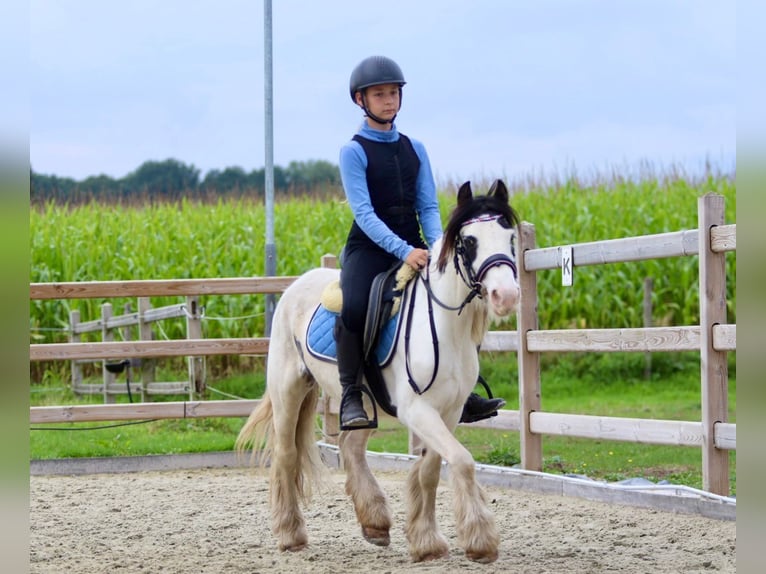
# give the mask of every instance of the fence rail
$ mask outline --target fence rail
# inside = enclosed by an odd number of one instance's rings
[[[77,322],[71,321],[71,332],[74,336],[92,332],[102,331],[104,328],[109,330],[139,325],[144,322],[149,323],[167,319],[178,318],[187,316],[186,306],[181,304],[176,304],[157,308],[149,308],[142,312],[127,312],[122,315],[105,318],[100,318],[85,322]]]
[[[150,358],[250,354],[265,355],[268,351],[268,338],[218,338],[216,339],[189,339],[150,341],[128,341],[34,344],[30,345],[30,360],[35,361],[92,359]]]
[[[30,284],[30,299],[73,299],[172,296],[244,294],[271,294],[283,292],[297,277],[275,277],[227,278],[163,280],[145,280],[86,282],[36,283]]]
[[[736,449],[736,425],[728,422],[728,391],[727,352],[736,351],[736,325],[726,323],[725,253],[736,250],[736,224],[723,224],[723,198],[713,193],[698,199],[699,229],[554,247],[536,248],[534,225],[524,222],[520,228],[518,252],[523,254],[519,271],[521,298],[516,331],[490,331],[484,338],[481,351],[510,351],[518,353],[519,373],[519,411],[503,410],[497,416],[471,426],[520,431],[521,467],[530,470],[542,470],[542,435],[553,435],[696,447],[702,450],[703,489],[722,495],[729,495],[729,451]],[[700,325],[619,329],[539,330],[537,311],[537,272],[562,268],[562,248],[571,248],[573,267],[691,255],[699,255]],[[550,413],[541,410],[540,353],[565,352],[640,352],[695,351],[700,352],[702,421],[674,421]],[[223,294],[281,293],[296,277],[284,277],[36,284],[30,284],[30,299],[47,299]],[[267,354],[268,338],[247,339],[194,339],[190,340],[44,344],[30,345],[31,361],[239,354]],[[156,418],[182,418],[206,416],[247,416],[256,401],[187,401],[180,403],[104,405],[30,408],[30,421],[39,423]],[[337,429],[337,407],[325,399],[317,410],[323,414],[326,435]]]

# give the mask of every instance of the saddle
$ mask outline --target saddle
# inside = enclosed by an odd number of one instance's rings
[[[363,340],[363,350],[365,361],[372,360],[372,354],[378,342],[382,329],[389,319],[394,317],[398,314],[404,289],[409,282],[415,275],[416,271],[408,265],[398,262],[389,269],[378,274],[374,279],[370,288]],[[325,287],[321,295],[320,302],[324,308],[336,314],[340,314],[342,307],[342,294],[339,281],[334,281]]]
[[[393,353],[400,325],[398,321],[392,334],[390,320],[399,313],[405,288],[411,279],[415,277],[416,271],[409,265],[399,262],[389,269],[377,275],[373,281],[370,290],[363,337],[364,375],[375,403],[385,412],[391,416],[396,417],[396,407],[392,404],[382,376],[382,369],[389,361]],[[342,296],[338,280],[325,287],[320,299],[320,305],[333,314],[340,313],[342,306]],[[380,343],[386,347],[380,356],[375,353]],[[389,338],[387,341],[381,341],[382,334]]]
[[[407,284],[415,275],[415,271],[408,264],[398,263],[388,270],[377,275],[373,281],[371,286],[365,323],[364,340],[363,348],[365,359],[368,360],[378,341],[382,326],[388,319],[397,315],[399,311],[403,291]]]

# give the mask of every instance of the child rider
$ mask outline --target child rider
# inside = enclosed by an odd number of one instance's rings
[[[362,394],[363,358],[363,333],[371,284],[376,275],[389,269],[396,261],[404,261],[416,270],[428,265],[428,248],[443,234],[435,184],[428,156],[423,144],[398,132],[394,121],[401,107],[402,87],[405,83],[401,69],[393,60],[379,55],[365,58],[354,69],[350,78],[350,94],[352,101],[364,111],[365,119],[356,135],[341,148],[339,164],[344,191],[354,216],[341,261],[342,311],[335,324],[338,369],[343,392],[340,409],[340,425],[342,430],[370,428],[371,424],[363,408]],[[465,404],[461,422],[472,422],[495,415],[506,402],[501,398],[486,399],[473,392]]]

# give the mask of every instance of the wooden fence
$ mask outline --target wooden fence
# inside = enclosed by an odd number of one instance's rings
[[[736,251],[736,224],[725,225],[723,196],[708,193],[698,201],[698,229],[537,249],[534,224],[522,222],[519,241],[521,298],[516,331],[489,331],[482,345],[482,351],[517,351],[519,364],[519,411],[503,410],[497,416],[471,426],[520,431],[522,468],[542,471],[542,438],[544,434],[656,444],[700,447],[702,454],[703,489],[717,494],[729,496],[729,450],[736,450],[736,425],[728,422],[728,384],[727,353],[736,350],[736,326],[726,322],[725,252]],[[699,255],[700,324],[688,326],[606,329],[540,330],[537,321],[537,272],[562,268],[562,256],[570,257],[574,267],[672,257]],[[677,421],[549,413],[541,410],[540,354],[546,352],[666,352],[670,351],[696,351],[700,352],[702,421]],[[281,293],[295,277],[31,284],[31,299],[57,299],[262,293]],[[33,344],[29,347],[31,361],[243,354],[267,354],[268,338],[242,339],[193,339],[170,341],[136,341],[88,343]],[[258,401],[195,401],[74,406],[31,407],[30,420],[34,423],[161,418],[247,416]],[[337,432],[337,409],[325,401],[321,409],[327,436]]]
[[[102,394],[104,403],[113,403],[116,395],[137,396],[142,402],[154,395],[171,394],[187,394],[191,401],[194,397],[194,393],[204,393],[206,377],[205,357],[191,356],[188,360],[188,380],[156,382],[156,362],[153,358],[139,361],[133,358],[116,362],[102,359],[78,359],[71,361],[72,389],[75,394]],[[153,323],[168,319],[185,318],[187,338],[201,338],[201,326],[204,310],[199,304],[199,296],[186,296],[185,303],[152,308],[149,297],[137,297],[137,311],[133,311],[131,304],[126,303],[123,315],[114,315],[111,303],[102,303],[101,308],[101,317],[85,322],[80,322],[80,311],[74,309],[70,311],[69,342],[82,342],[83,334],[100,331],[102,341],[114,341],[115,330],[123,334],[126,328],[137,327],[139,340],[154,341]],[[98,384],[84,383],[84,363],[101,363],[103,381]],[[125,372],[125,384],[116,383],[116,373]]]

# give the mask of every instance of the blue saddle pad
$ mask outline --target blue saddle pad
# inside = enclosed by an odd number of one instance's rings
[[[306,338],[308,350],[313,356],[322,360],[333,362],[337,360],[336,344],[333,333],[336,317],[340,314],[330,311],[320,304],[316,309],[309,323]],[[383,327],[379,336],[377,345],[374,352],[378,362],[381,367],[385,366],[391,359],[397,338],[399,320],[402,313],[397,313],[394,317],[390,318]]]

